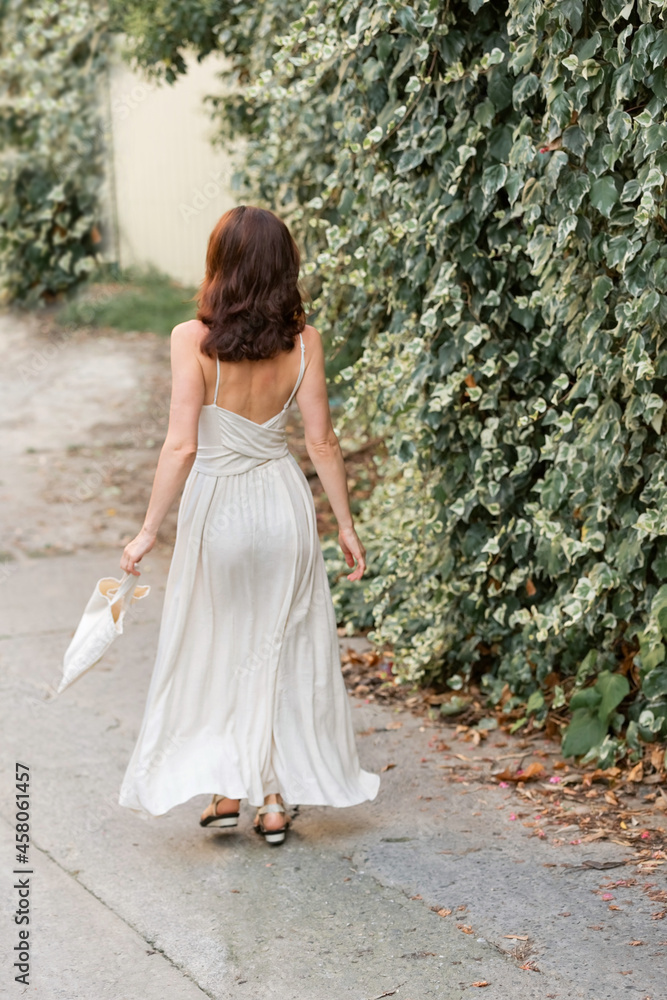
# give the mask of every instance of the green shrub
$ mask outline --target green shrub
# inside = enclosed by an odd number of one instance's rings
[[[4,301],[38,302],[50,299],[84,279],[94,269],[96,251],[102,239],[98,199],[102,175],[103,127],[99,118],[100,81],[105,67],[104,7],[93,0],[67,0],[32,3],[21,0],[5,0],[0,7],[0,71],[5,89],[0,106],[0,286]]]

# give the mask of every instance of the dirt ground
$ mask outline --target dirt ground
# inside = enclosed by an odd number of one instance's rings
[[[32,558],[60,555],[99,546],[117,547],[119,560],[124,541],[135,534],[141,523],[167,421],[169,373],[167,341],[150,334],[120,334],[58,329],[47,314],[36,316],[1,315],[0,320],[0,345],[5,362],[0,373],[0,395],[3,401],[0,419],[4,443],[1,504],[2,556],[5,564]],[[173,538],[176,510],[168,516],[161,545]]]

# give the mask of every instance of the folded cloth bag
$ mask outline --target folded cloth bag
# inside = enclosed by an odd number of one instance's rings
[[[123,621],[130,606],[133,602],[146,596],[150,590],[150,586],[136,586],[136,577],[126,572],[121,580],[111,577],[99,579],[87,604],[80,622],[64,656],[63,667],[63,676],[56,693],[59,694],[100,660],[115,638],[123,632]]]

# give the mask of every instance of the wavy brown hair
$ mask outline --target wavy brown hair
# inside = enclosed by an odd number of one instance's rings
[[[242,205],[227,211],[216,225],[209,239],[206,260],[206,274],[199,293],[197,318],[210,328],[201,345],[202,352],[223,361],[258,360],[272,357],[293,347],[295,338],[305,325],[305,314],[298,279],[300,260],[298,248],[286,225],[270,211]]]

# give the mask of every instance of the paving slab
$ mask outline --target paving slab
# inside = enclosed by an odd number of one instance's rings
[[[639,881],[613,893],[617,912],[602,897],[611,873],[565,868],[584,859],[614,860],[630,851],[610,843],[558,847],[509,819],[516,793],[476,782],[453,784],[432,747],[433,731],[409,713],[351,698],[362,767],[383,774],[377,800],[347,809],[300,806],[285,846],[272,850],[251,830],[252,812],[245,803],[237,831],[202,831],[197,820],[208,799],[200,796],[160,817],[145,819],[117,805],[119,787],[138,732],[154,659],[168,563],[162,554],[146,557],[142,579],[154,588],[102,662],[57,699],[51,699],[64,650],[96,579],[116,572],[120,552],[102,549],[22,563],[2,587],[0,642],[0,721],[3,737],[0,783],[3,853],[11,820],[14,760],[30,764],[35,904],[33,971],[39,1000],[111,997],[128,1000],[160,996],[294,1000],[364,1000],[393,995],[399,1000],[457,999],[480,994],[492,1000],[559,997],[591,1000],[664,999],[665,936]]]
[[[205,1000],[207,994],[165,955],[147,942],[145,938],[82,884],[71,871],[66,871],[46,853],[33,846],[30,880],[32,884],[30,938],[31,961],[28,986],[15,982],[14,975],[20,975],[19,970],[10,971],[0,989],[0,995],[55,1000],[94,996],[110,1000],[129,999],[160,1000],[168,996],[185,1000]],[[21,943],[12,919],[16,901],[12,883],[5,879],[3,890],[3,926],[1,935],[3,960]],[[4,818],[0,821],[2,869],[6,874],[14,865],[12,849],[13,829]],[[14,878],[25,883],[27,877],[23,871]]]

